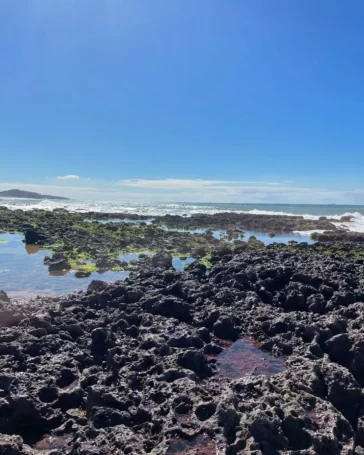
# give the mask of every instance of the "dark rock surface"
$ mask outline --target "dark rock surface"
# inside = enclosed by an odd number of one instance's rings
[[[356,232],[341,230],[336,231],[327,231],[320,233],[316,233],[311,234],[311,239],[321,242],[353,242],[364,243],[364,232]]]
[[[212,215],[200,213],[187,217],[176,215],[166,215],[163,217],[156,217],[154,222],[166,224],[169,227],[178,227],[186,229],[205,227],[212,229],[228,229],[231,233],[238,232],[240,229],[261,232],[266,232],[272,234],[287,232],[292,232],[296,230],[307,230],[320,229],[335,230],[336,226],[328,219],[308,220],[301,216],[275,215],[261,215],[246,213],[224,212],[226,213],[217,213]]]
[[[55,253],[57,254],[54,254],[52,258],[51,258],[47,256],[44,258],[44,264],[47,265],[50,272],[55,272],[65,270],[70,270],[71,268],[70,264],[69,263],[64,255],[59,253]]]
[[[0,305],[5,303],[5,304],[10,302],[10,298],[8,296],[5,291],[0,290]]]
[[[14,317],[11,324],[2,324],[0,335],[0,454],[33,454],[43,450],[66,455],[117,454],[163,454],[292,455],[361,454],[364,448],[364,408],[362,389],[364,385],[364,265],[354,257],[336,257],[321,253],[317,247],[290,248],[216,252],[214,266],[206,276],[196,265],[183,272],[176,271],[158,259],[157,267],[147,266],[124,281],[109,284],[94,280],[86,293],[77,293],[66,298],[5,303],[8,317]],[[247,339],[254,343],[254,358],[259,357],[259,348],[273,362],[279,359],[279,369],[266,374],[262,355],[258,371],[250,364],[248,373],[240,368],[241,377],[232,379],[222,371],[219,354],[226,353],[237,339]],[[249,356],[249,352],[231,349],[231,362],[239,363],[239,355]]]

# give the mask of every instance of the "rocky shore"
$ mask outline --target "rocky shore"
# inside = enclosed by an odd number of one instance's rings
[[[1,293],[0,325],[0,454],[35,454],[40,452],[69,455],[128,454],[327,455],[364,453],[364,310],[364,261],[357,253],[351,257],[350,246],[341,246],[342,254],[327,254],[319,244],[237,250],[225,246],[212,250],[210,271],[201,263],[193,263],[183,273],[173,270],[169,254],[160,254],[140,265],[140,270],[126,280],[110,284],[94,281],[87,292],[73,294],[66,298],[13,302]]]
[[[25,235],[25,244],[39,246],[50,251],[54,255],[45,262],[50,272],[74,270],[80,276],[86,275],[96,270],[130,270],[130,265],[120,260],[120,255],[129,253],[148,254],[165,251],[179,257],[190,257],[201,260],[208,265],[212,250],[232,240],[237,248],[250,239],[245,235],[245,230],[270,233],[271,238],[280,233],[291,233],[296,230],[329,230],[336,233],[336,226],[329,220],[325,218],[318,220],[307,220],[299,216],[276,216],[227,213],[222,213],[213,215],[197,214],[190,217],[168,215],[151,219],[142,216],[124,213],[119,214],[85,213],[72,213],[59,209],[53,211],[39,210],[26,211],[18,210],[11,210],[0,206],[0,232],[20,233]],[[223,234],[221,238],[215,233],[222,229]],[[257,247],[261,246],[259,241],[254,243]],[[117,218],[120,222],[110,222]]]

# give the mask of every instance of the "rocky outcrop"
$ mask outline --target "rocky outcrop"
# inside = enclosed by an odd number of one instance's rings
[[[43,234],[36,230],[37,229],[30,228],[25,231],[25,243],[28,245],[42,245],[46,239],[46,235]]]
[[[0,291],[0,307],[3,303],[4,304],[10,303],[10,299],[6,293],[7,292],[5,292],[1,290]]]
[[[360,232],[356,232],[340,230],[336,231],[328,231],[320,233],[315,232],[311,234],[311,239],[316,241],[323,242],[353,242],[364,243],[364,233]]]
[[[93,281],[87,291],[64,298],[28,302],[24,305],[14,301],[6,302],[6,312],[22,315],[9,326],[3,326],[0,335],[0,453],[29,454],[34,450],[47,450],[66,455],[96,453],[164,454],[173,453],[212,453],[268,455],[359,454],[364,450],[363,412],[364,362],[364,265],[354,257],[336,257],[323,254],[318,247],[272,248],[262,250],[216,251],[214,265],[207,276],[195,264],[182,273],[159,261],[157,268],[147,261],[141,269],[126,280],[110,284],[100,281]],[[228,368],[237,367],[232,376]]]
[[[69,270],[71,269],[71,267],[65,256],[61,254],[57,253],[55,254],[54,254],[52,258],[47,256],[44,259],[44,264],[47,265],[50,272],[56,272],[60,271]]]

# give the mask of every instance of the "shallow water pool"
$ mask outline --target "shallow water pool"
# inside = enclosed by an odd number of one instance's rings
[[[212,230],[213,237],[219,240],[224,240],[229,242],[233,242],[236,240],[248,241],[250,236],[255,236],[258,240],[262,241],[265,245],[269,245],[275,243],[281,243],[288,244],[289,241],[295,241],[299,243],[306,242],[310,244],[316,243],[310,238],[309,234],[300,234],[296,233],[282,234],[278,234],[271,238],[269,234],[261,232],[253,231],[243,231],[236,236],[229,238],[226,230]],[[194,234],[206,234],[207,229],[186,229],[168,228],[164,227],[165,230],[172,232],[182,232]]]
[[[48,267],[43,264],[44,257],[51,255],[49,251],[40,249],[37,245],[26,245],[22,242],[24,236],[16,234],[0,234],[0,238],[6,242],[0,242],[0,290],[4,290],[11,298],[22,298],[33,297],[37,295],[66,295],[74,291],[81,290],[86,290],[90,282],[94,279],[100,279],[106,281],[114,281],[126,278],[130,274],[127,272],[121,272],[107,271],[103,273],[96,272],[92,273],[90,277],[80,279],[75,277],[73,272],[62,275],[58,274],[49,274]]]
[[[219,354],[217,358],[218,362],[218,367],[220,374],[231,379],[237,379],[248,374],[269,376],[272,375],[277,374],[285,370],[285,360],[281,357],[273,357],[270,353],[263,351],[254,343],[248,339],[239,339],[226,349]]]
[[[153,218],[147,219],[125,219],[115,218],[113,219],[99,219],[101,220],[93,219],[88,219],[84,221],[89,222],[91,222],[89,223],[96,222],[101,224],[114,223],[122,223],[120,222],[127,223],[144,223],[148,225],[152,224],[152,223],[154,219]]]
[[[185,258],[187,259],[182,259],[179,257],[175,256],[172,260],[172,265],[176,270],[183,271],[184,267],[189,264],[196,260],[197,259],[190,257]],[[141,253],[126,253],[120,255],[119,260],[124,261],[139,260],[139,254]],[[143,253],[147,255],[148,255],[148,252]]]
[[[227,233],[223,230],[213,230],[213,236],[218,239],[223,239],[227,241],[232,242],[236,240],[248,241],[251,236],[255,236],[258,240],[262,241],[265,245],[269,245],[275,243],[281,243],[288,244],[289,241],[295,241],[299,243],[308,242],[306,243],[311,244],[316,243],[310,237],[309,235],[297,234],[298,233],[280,234],[276,234],[273,238],[267,233],[252,231],[243,231],[243,237],[232,238],[230,239],[226,238]]]

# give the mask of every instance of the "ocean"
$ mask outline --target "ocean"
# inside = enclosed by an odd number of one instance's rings
[[[83,201],[73,200],[67,201],[19,199],[0,199],[0,206],[5,206],[11,209],[20,209],[27,210],[38,209],[53,210],[57,208],[63,208],[69,211],[83,213],[91,211],[106,213],[133,213],[150,216],[162,216],[167,214],[191,216],[192,214],[201,213],[212,214],[222,212],[228,212],[277,215],[299,215],[309,219],[316,219],[323,215],[337,220],[337,225],[349,228],[351,231],[364,232],[364,206],[354,205],[335,205],[291,204],[264,204],[242,203],[171,203],[149,202],[103,201]],[[351,215],[355,219],[350,223],[340,223],[340,218],[345,215]]]

